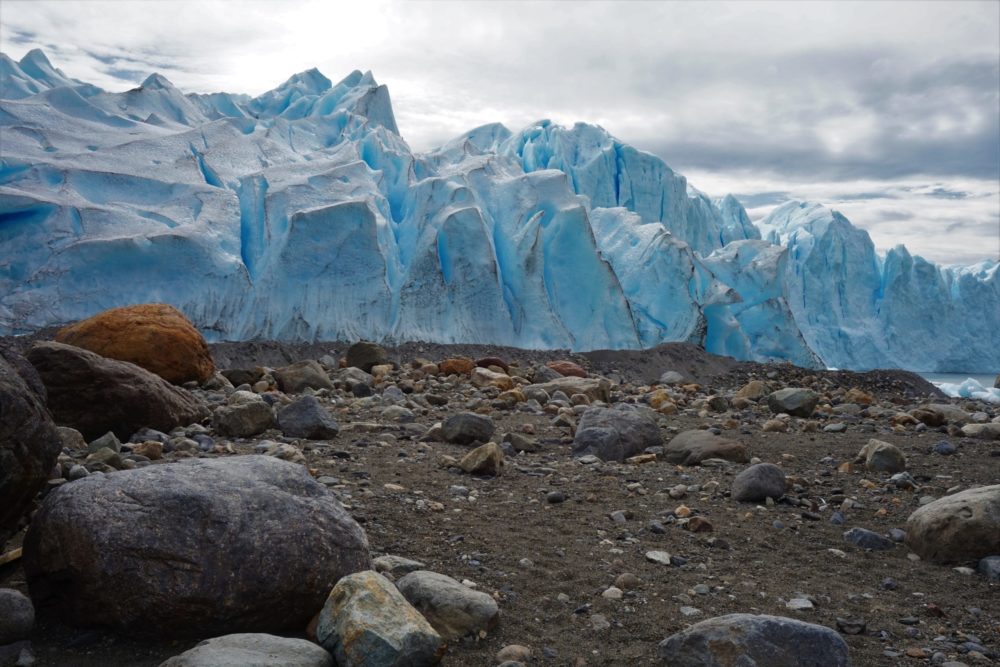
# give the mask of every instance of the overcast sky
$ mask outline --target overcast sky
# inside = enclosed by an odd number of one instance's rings
[[[737,194],[756,219],[786,199],[815,199],[832,206],[869,231],[880,250],[903,242],[916,254],[950,264],[1000,258],[1000,2],[655,2],[458,3],[137,1],[96,2],[3,0],[0,4],[0,48],[14,59],[39,46],[64,73],[111,90],[125,90],[157,70],[188,92],[230,91],[257,94],[276,86],[293,73],[315,66],[335,82],[354,69],[368,70],[389,87],[401,133],[416,150],[427,149],[475,126],[499,120],[515,130],[537,119],[598,124],[628,143],[658,155],[708,195]]]

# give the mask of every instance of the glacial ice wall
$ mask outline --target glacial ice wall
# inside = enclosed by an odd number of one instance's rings
[[[656,157],[623,144],[599,127],[579,124],[567,129],[543,120],[514,134],[498,123],[477,128],[427,153],[415,154],[399,134],[387,88],[358,70],[335,84],[316,70],[303,71],[264,95],[184,94],[158,73],[125,93],[109,93],[65,76],[35,50],[18,62],[0,54],[0,334],[20,333],[75,320],[112,306],[151,301],[170,302],[188,315],[211,339],[331,340],[359,338],[491,343],[540,348],[639,348],[682,339],[734,357],[853,368],[896,366],[936,371],[1000,370],[998,265],[945,270],[897,248],[880,258],[867,235],[840,215],[816,205],[791,203],[778,209],[757,229],[735,197],[711,200]]]

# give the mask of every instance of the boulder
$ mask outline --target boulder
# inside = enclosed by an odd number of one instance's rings
[[[56,423],[79,430],[88,441],[111,431],[123,441],[144,426],[163,431],[197,422],[209,416],[208,408],[191,393],[132,363],[108,359],[77,347],[54,342],[35,343],[26,356],[40,376],[48,394],[48,406]]]
[[[334,667],[333,657],[323,648],[308,640],[287,638],[261,633],[243,633],[227,635],[203,641],[191,649],[162,663],[159,667]]]
[[[948,563],[969,561],[1000,553],[1000,484],[970,489],[941,498],[919,508],[911,514],[906,524],[906,545],[924,559],[940,563]]]
[[[440,373],[447,375],[469,375],[477,365],[473,360],[466,358],[451,358],[441,361],[438,365]]]
[[[318,389],[334,389],[334,386],[323,367],[316,360],[305,360],[274,370],[272,374],[277,382],[278,388],[284,393],[301,393],[305,388]]]
[[[586,410],[579,421],[573,443],[572,454],[577,457],[594,455],[605,461],[623,461],[627,458],[643,452],[648,448],[662,445],[662,438],[657,422],[645,411],[626,405],[619,405],[614,408],[593,407]]]
[[[502,369],[504,373],[509,373],[510,368],[508,363],[498,357],[489,356],[491,357],[484,357],[476,360],[474,364],[478,367],[487,368],[494,366]]]
[[[966,424],[961,429],[962,434],[967,437],[985,440],[1000,440],[1000,423],[994,423],[984,423]]]
[[[88,350],[103,357],[132,363],[149,371],[174,384],[182,384],[189,381],[201,383],[209,379],[216,370],[207,345],[201,334],[181,312],[171,306],[163,304],[141,304],[107,310],[62,329],[55,336],[55,341]]]
[[[894,474],[906,471],[906,459],[901,450],[893,444],[875,439],[870,439],[866,445],[860,450],[854,462],[860,463],[864,461],[867,471]]]
[[[248,437],[259,434],[275,426],[275,419],[271,406],[258,395],[248,391],[236,391],[227,398],[227,404],[216,409],[212,421],[215,431],[222,435],[237,437]]]
[[[346,363],[348,367],[355,367],[361,369],[367,373],[371,373],[374,366],[388,364],[389,360],[386,350],[375,343],[367,341],[359,341],[349,347],[346,353]]]
[[[732,487],[732,499],[743,502],[760,502],[769,497],[775,500],[779,499],[785,494],[787,486],[786,476],[783,470],[776,465],[769,463],[760,463],[746,468],[735,477]]]
[[[750,459],[748,451],[742,443],[717,436],[705,430],[688,430],[678,434],[665,446],[664,457],[668,462],[684,465],[696,465],[707,459],[718,458],[739,463],[747,463]]]
[[[475,367],[471,374],[471,383],[477,387],[482,387],[493,386],[498,388],[502,391],[507,391],[513,388],[514,382],[512,378],[505,373],[501,373],[489,370],[488,368]]]
[[[811,416],[819,400],[819,395],[811,390],[803,388],[786,388],[771,393],[767,397],[767,404],[771,411],[777,414],[784,413],[798,417],[807,418]]]
[[[679,385],[687,382],[685,376],[678,372],[673,370],[669,370],[662,373],[659,379],[659,384],[670,385]]]
[[[493,422],[489,417],[473,413],[465,412],[449,417],[442,425],[442,436],[448,442],[465,445],[475,442],[487,442],[493,434],[495,429]]]
[[[238,387],[244,384],[251,386],[262,379],[265,374],[264,368],[259,367],[251,369],[230,369],[222,370],[221,373],[234,387]]]
[[[557,360],[546,363],[546,367],[555,371],[565,377],[575,377],[584,378],[588,377],[587,371],[577,364],[571,361],[565,360]]]
[[[33,628],[35,619],[34,608],[30,599],[17,590],[6,588],[0,588],[0,646],[28,639]]]
[[[459,467],[468,474],[499,476],[503,473],[504,455],[500,446],[494,442],[488,442],[467,453],[460,461]]]
[[[340,431],[339,425],[333,417],[320,403],[314,396],[304,396],[278,411],[277,422],[278,426],[286,437],[303,438],[317,440],[329,439],[335,437]]]
[[[474,635],[491,630],[499,623],[500,611],[495,599],[488,594],[470,589],[453,578],[434,572],[423,570],[406,574],[395,585],[410,604],[423,615],[435,630],[446,640],[456,640],[468,635]]]
[[[850,667],[849,647],[837,632],[827,627],[778,616],[743,614],[731,614],[701,621],[659,643],[658,654],[664,665],[671,667],[808,667]]]
[[[945,423],[955,424],[960,426],[970,421],[971,416],[969,413],[955,405],[935,403],[920,405],[920,409],[937,414],[935,420],[938,425]]]
[[[602,401],[606,403],[610,401],[610,382],[606,379],[597,377],[585,378],[579,378],[570,376],[551,380],[544,383],[529,385],[544,391],[551,396],[557,391],[563,391],[568,397],[577,394],[583,394],[593,401]]]
[[[138,636],[154,636],[160,639],[240,632],[270,632],[303,627],[323,604],[325,593],[344,575],[371,567],[366,535],[329,491],[311,478],[305,468],[265,456],[240,456],[221,459],[191,459],[103,475],[92,475],[52,490],[35,516],[24,542],[24,569],[33,599],[40,605],[53,605],[69,624],[106,626]]]
[[[22,357],[13,352],[0,349],[0,548],[17,529],[20,519],[29,509],[34,498],[44,485],[61,451],[62,440],[45,405],[46,401],[45,388],[33,367]]]
[[[752,380],[745,385],[736,393],[736,397],[743,398],[750,400],[756,401],[768,395],[769,389],[765,382],[758,380]]]
[[[890,539],[870,530],[858,527],[854,527],[843,533],[843,537],[845,541],[862,549],[877,551],[890,550],[895,547],[895,543]]]
[[[371,571],[364,571],[344,577],[333,587],[319,616],[316,633],[319,644],[334,655],[338,667],[368,667],[374,665],[400,667],[421,667],[438,664],[447,647],[441,637],[428,622],[384,576]]]

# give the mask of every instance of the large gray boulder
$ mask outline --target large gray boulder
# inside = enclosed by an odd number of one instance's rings
[[[441,636],[448,640],[456,640],[468,635],[476,635],[481,631],[488,631],[495,627],[499,621],[500,611],[496,601],[488,594],[471,589],[452,578],[439,573],[423,570],[418,570],[405,575],[396,583],[397,587],[410,604],[420,612]]]
[[[742,471],[734,478],[731,495],[735,500],[743,502],[760,502],[769,497],[776,500],[780,498],[785,494],[787,486],[786,476],[783,470],[776,465],[769,463],[760,463],[749,467]]]
[[[361,369],[367,373],[371,372],[373,367],[377,365],[384,365],[389,363],[388,355],[385,349],[375,343],[367,341],[360,341],[350,346],[346,353],[346,362],[347,366]]]
[[[807,418],[811,416],[820,398],[816,392],[803,388],[786,388],[774,392],[768,395],[767,400],[768,407],[776,414],[784,413],[798,417]]]
[[[495,429],[493,421],[487,416],[469,412],[465,412],[451,416],[442,423],[442,437],[447,441],[455,444],[466,445],[476,442],[487,442],[493,434]]]
[[[215,431],[221,435],[236,437],[250,437],[261,433],[275,426],[275,418],[271,406],[258,395],[247,391],[236,391],[228,397],[227,404],[216,408],[212,421]]]
[[[441,637],[428,622],[384,576],[371,571],[349,575],[340,580],[330,593],[319,617],[316,634],[318,642],[335,656],[337,667],[368,667],[373,665],[396,667],[423,667],[437,664],[447,647]]]
[[[305,388],[318,389],[333,389],[334,385],[319,362],[314,360],[304,360],[279,369],[275,369],[272,374],[276,379],[279,389],[286,393],[301,393]]]
[[[778,616],[743,614],[731,614],[702,621],[666,639],[659,644],[658,653],[664,665],[671,667],[786,667],[850,667],[848,644],[833,630],[823,626]]]
[[[191,393],[134,364],[105,358],[80,348],[53,342],[42,342],[34,345],[27,354],[27,358],[37,371],[47,391],[47,403],[55,423],[79,430],[89,442],[111,430],[123,441],[141,428],[148,427],[165,432],[200,421],[210,415],[207,407]]]
[[[572,452],[573,456],[594,455],[605,461],[620,461],[643,452],[647,448],[662,445],[662,438],[657,422],[642,410],[627,405],[620,405],[613,408],[592,407],[586,410],[579,421],[574,439]]]
[[[593,401],[609,402],[610,396],[611,383],[606,378],[594,377],[583,378],[572,376],[558,377],[546,382],[529,385],[529,387],[543,390],[550,396],[560,390],[568,396],[575,394],[585,395]]]
[[[924,559],[940,563],[965,562],[1000,553],[1000,484],[970,489],[941,498],[919,508],[912,513],[906,524],[906,545]]]
[[[697,465],[706,459],[717,458],[739,463],[745,463],[750,461],[748,450],[742,443],[715,435],[706,430],[688,430],[678,434],[665,446],[664,457],[668,462],[684,465]]]
[[[166,638],[237,632],[270,632],[303,627],[322,606],[327,593],[342,576],[371,567],[366,534],[325,487],[312,479],[304,467],[265,456],[244,456],[221,459],[196,459],[89,477],[61,486],[48,495],[32,523],[24,542],[24,568],[34,601],[53,605],[70,624],[107,626],[133,634]]]
[[[314,396],[304,396],[278,411],[277,423],[284,435],[288,437],[318,440],[333,438],[339,433],[340,429],[339,425],[333,417]]]
[[[0,349],[0,548],[17,529],[18,522],[27,511],[36,495],[44,485],[61,449],[61,439],[45,405],[45,389],[33,367],[20,355]]]
[[[307,640],[281,637],[262,633],[242,633],[222,636],[206,640],[189,650],[162,663],[159,667],[334,667],[333,657],[323,648]]]

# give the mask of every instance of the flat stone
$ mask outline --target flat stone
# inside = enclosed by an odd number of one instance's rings
[[[665,446],[663,456],[668,462],[684,465],[698,465],[709,459],[721,459],[733,462],[745,463],[749,461],[749,454],[745,446],[741,443],[718,436],[706,430],[688,430],[678,434]]]
[[[193,648],[162,663],[159,667],[334,667],[333,658],[327,650],[305,639],[291,639],[263,633],[243,633],[227,635],[203,641]]]
[[[850,667],[849,647],[836,632],[826,627],[777,616],[742,614],[731,614],[702,621],[660,643],[657,653],[664,665],[671,667],[698,667],[730,665],[753,667]]]
[[[893,541],[874,532],[860,527],[855,527],[843,533],[844,540],[860,548],[865,549],[878,551],[883,550],[890,550],[895,546]]]

